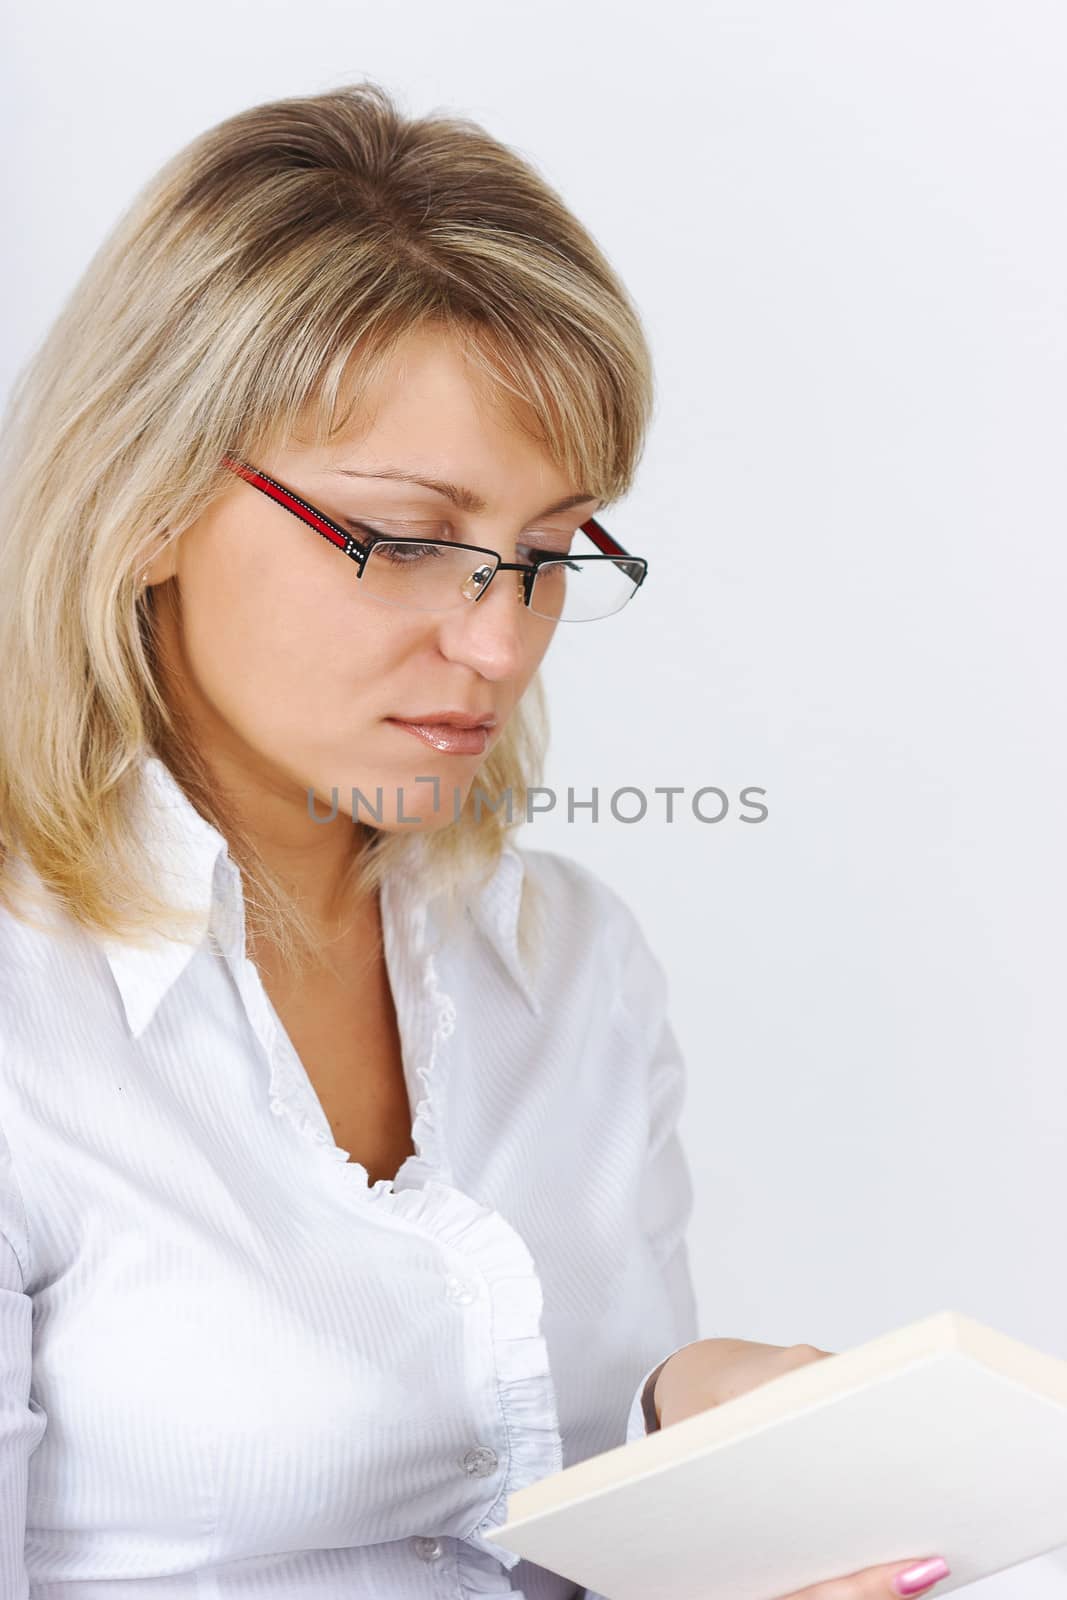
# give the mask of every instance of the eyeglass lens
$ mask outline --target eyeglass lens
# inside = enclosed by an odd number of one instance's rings
[[[431,611],[453,609],[478,598],[497,566],[489,556],[479,560],[478,553],[462,547],[405,540],[375,542],[363,567],[361,585],[378,601],[403,608]],[[614,614],[631,598],[638,585],[639,567],[632,561],[576,556],[540,563],[533,582],[530,609],[543,618],[555,621],[586,621]],[[522,579],[520,574],[505,573],[494,581]]]

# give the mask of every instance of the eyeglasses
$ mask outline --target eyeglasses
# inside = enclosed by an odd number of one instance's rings
[[[494,550],[445,540],[393,537],[357,521],[361,539],[276,480],[234,457],[224,456],[222,463],[335,545],[357,564],[357,576],[368,595],[380,602],[400,608],[428,612],[447,611],[482,598],[498,571],[521,572],[523,604],[543,619],[568,622],[595,620],[618,612],[639,588],[647,573],[647,561],[628,554],[593,517],[579,528],[597,548],[597,554],[534,551],[530,563],[505,563]]]

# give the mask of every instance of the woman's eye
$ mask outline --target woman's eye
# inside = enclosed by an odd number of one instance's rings
[[[371,550],[371,560],[380,563],[383,559],[393,565],[409,565],[428,560],[439,560],[447,557],[449,553],[438,545],[431,543],[421,543],[411,539],[400,541],[393,539],[376,543]]]
[[[533,546],[521,545],[517,546],[517,559],[527,561],[540,557],[542,559],[566,559],[570,554],[570,541],[557,547],[539,545]]]
[[[377,538],[395,538],[399,536],[395,533],[351,518],[342,519],[347,526],[360,533],[373,536]]]

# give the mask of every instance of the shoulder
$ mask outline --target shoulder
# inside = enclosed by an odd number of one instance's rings
[[[29,1236],[14,1147],[21,1122],[21,1112],[29,1098],[23,1076],[26,1070],[27,1040],[32,1045],[40,1036],[42,1024],[55,1001],[57,975],[55,942],[46,928],[31,925],[6,905],[0,905],[0,1288],[22,1288],[29,1279]]]
[[[86,935],[52,897],[44,895],[38,887],[28,899],[22,892],[17,893],[17,906],[0,903],[0,993],[23,998],[35,987],[44,986],[78,966],[85,958]],[[17,874],[12,880],[17,891],[22,891],[27,880]]]
[[[0,1081],[8,1078],[16,1063],[42,1057],[62,1031],[92,1026],[109,994],[108,971],[101,948],[89,933],[52,899],[26,901],[20,894],[16,905],[0,904]]]
[[[524,886],[533,885],[546,944],[570,970],[589,964],[596,968],[613,1000],[626,1011],[645,1014],[651,1002],[666,1003],[666,972],[629,897],[589,865],[561,852],[512,844],[508,846],[521,860]]]
[[[637,922],[633,909],[621,892],[589,865],[561,852],[511,843],[508,848],[521,862],[525,882],[531,882],[547,896],[557,917],[583,926],[594,922],[610,936],[618,935]]]

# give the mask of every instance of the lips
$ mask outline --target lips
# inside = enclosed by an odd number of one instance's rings
[[[410,734],[441,753],[461,755],[482,755],[487,747],[491,730],[489,726],[474,719],[465,719],[466,725],[453,722],[417,722],[388,717],[387,722],[400,730]]]
[[[439,710],[402,717],[398,716],[387,719],[422,727],[433,727],[448,726],[468,729],[481,726],[492,728],[496,723],[496,717],[492,712],[478,713],[469,713],[451,710]]]

